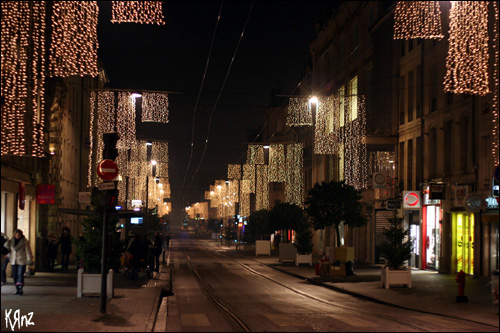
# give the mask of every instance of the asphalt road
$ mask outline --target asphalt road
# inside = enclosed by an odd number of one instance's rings
[[[314,285],[270,268],[251,259],[236,255],[228,248],[212,240],[191,239],[187,233],[180,233],[177,239],[173,239],[168,264],[174,268],[173,279],[173,295],[168,297],[166,332],[209,332],[268,331],[301,332],[314,331],[383,331],[491,331],[491,329],[474,323],[400,309],[363,300]]]

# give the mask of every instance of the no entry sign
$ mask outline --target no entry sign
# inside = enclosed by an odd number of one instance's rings
[[[105,159],[98,164],[97,173],[100,178],[104,180],[113,180],[118,174],[119,170],[117,165],[114,161],[107,159]]]

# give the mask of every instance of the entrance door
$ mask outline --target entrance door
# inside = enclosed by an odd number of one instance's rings
[[[454,240],[456,255],[456,272],[462,270],[467,274],[473,275],[474,257],[474,214],[464,213],[454,213],[452,218],[454,230],[455,231]]]
[[[426,214],[426,238],[425,242],[426,252],[426,262],[427,268],[439,270],[440,245],[441,232],[440,227],[441,214],[440,213],[440,206],[434,205],[425,206]]]

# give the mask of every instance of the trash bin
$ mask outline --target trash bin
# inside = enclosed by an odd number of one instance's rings
[[[491,286],[492,284],[492,295],[493,305],[495,306],[499,306],[499,270],[495,270],[497,271],[492,271],[491,275],[492,281]]]

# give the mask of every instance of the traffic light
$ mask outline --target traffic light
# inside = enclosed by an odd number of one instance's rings
[[[119,139],[119,134],[116,132],[109,132],[103,134],[103,141],[104,145],[103,154],[103,159],[109,159],[114,161],[119,154],[118,153],[118,149],[116,148],[117,142]]]

